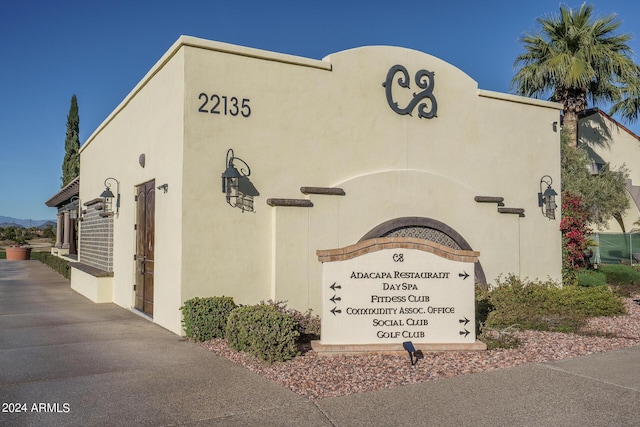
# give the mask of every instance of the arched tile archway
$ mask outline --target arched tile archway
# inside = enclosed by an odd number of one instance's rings
[[[434,219],[422,217],[402,217],[387,221],[375,227],[363,236],[359,241],[360,242],[371,239],[383,237],[412,237],[431,241],[453,249],[474,250],[460,234],[448,225]],[[486,278],[480,261],[476,261],[474,269],[476,283],[486,285]]]

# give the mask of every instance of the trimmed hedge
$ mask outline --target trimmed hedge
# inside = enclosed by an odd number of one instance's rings
[[[599,270],[606,275],[606,280],[609,285],[640,285],[640,271],[637,270],[630,266],[620,264],[615,265],[601,265]]]
[[[67,279],[71,279],[71,273],[69,263],[67,260],[61,258],[51,254],[50,253],[40,252],[37,258],[44,264],[51,268],[55,271],[60,274]],[[32,259],[34,259],[34,252],[32,252]]]
[[[197,341],[204,341],[215,338],[223,338],[225,335],[227,320],[230,314],[237,306],[231,297],[221,297],[193,298],[186,301],[180,309],[182,312],[182,323],[186,336]]]
[[[260,305],[239,307],[230,314],[227,321],[226,334],[226,340],[230,347],[236,350],[250,353],[270,363],[291,359],[297,355],[297,342],[299,335],[299,324],[291,314],[281,313],[274,305],[258,304]]]

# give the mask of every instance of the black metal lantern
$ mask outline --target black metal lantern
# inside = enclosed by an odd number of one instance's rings
[[[100,196],[104,202],[104,207],[105,213],[113,212],[112,206],[112,202],[113,198],[116,198],[116,209],[115,211],[116,217],[119,213],[120,199],[119,184],[119,180],[110,177],[104,180],[105,189]],[[116,194],[115,196],[111,190],[111,184],[107,182],[111,180],[116,182]]]
[[[74,220],[78,219],[79,215],[79,204],[80,204],[78,196],[72,196],[69,201],[68,208],[69,213],[69,217]]]
[[[240,188],[241,186],[241,181],[251,174],[250,168],[244,160],[234,156],[233,149],[228,149],[226,157],[226,170],[221,174],[222,182],[222,191],[226,196],[226,200],[229,205],[233,207],[239,208],[243,211],[253,211],[253,197],[242,192]],[[238,160],[247,168],[241,167],[240,171],[234,166],[234,161]]]
[[[555,196],[559,195],[551,186],[553,182],[552,177],[546,175],[541,178],[540,183],[540,191],[538,194],[538,199],[539,207],[541,207],[542,214],[550,220],[555,218],[555,210],[557,207],[555,200]],[[543,184],[547,184],[547,188],[543,192]]]

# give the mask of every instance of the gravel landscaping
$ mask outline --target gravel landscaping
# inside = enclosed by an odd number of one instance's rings
[[[200,345],[234,362],[311,400],[328,398],[457,376],[534,363],[553,361],[640,345],[640,305],[632,300],[640,297],[625,299],[625,304],[628,314],[616,317],[604,317],[589,319],[584,335],[534,331],[515,331],[514,335],[521,340],[521,346],[511,349],[500,349],[478,352],[437,352],[427,353],[412,368],[408,356],[371,355],[361,356],[320,356],[311,350],[287,362],[269,365],[250,355],[231,350],[221,338],[204,342]]]

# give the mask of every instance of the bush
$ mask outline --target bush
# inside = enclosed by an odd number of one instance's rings
[[[294,309],[287,308],[286,301],[274,301],[270,300],[265,303],[273,306],[281,313],[291,315],[298,324],[298,331],[300,335],[298,341],[302,343],[307,343],[313,340],[316,340],[320,338],[321,326],[321,318],[317,315],[313,315],[311,309],[310,309],[303,313]],[[265,304],[263,301],[261,304]]]
[[[640,272],[630,266],[620,264],[618,265],[604,265],[600,266],[600,271],[606,275],[607,283],[610,285],[640,285]]]
[[[603,286],[607,284],[607,278],[604,272],[597,271],[587,270],[583,270],[577,273],[577,282],[579,286],[586,287]]]
[[[55,271],[60,274],[65,278],[70,280],[71,274],[70,269],[69,262],[61,258],[56,256],[49,253],[41,252],[43,253],[38,253],[39,255],[37,258],[44,264],[51,268]],[[32,258],[35,258],[33,253],[32,251]]]
[[[560,289],[559,293],[561,300],[560,302],[579,316],[585,319],[590,317],[607,316],[614,316],[626,313],[623,302],[617,297],[613,293],[608,287],[583,288],[575,287],[568,287]]]
[[[476,285],[475,290],[475,307],[476,329],[476,335],[479,336],[482,332],[483,326],[486,321],[489,314],[494,308],[490,300],[490,291],[483,287]]]
[[[197,341],[204,341],[215,338],[223,338],[225,335],[227,320],[230,314],[237,306],[234,302],[232,297],[223,297],[194,298],[187,300],[180,309],[182,312],[182,323],[186,336]]]
[[[229,316],[226,329],[226,340],[230,347],[238,351],[244,351],[261,358],[269,363],[291,359],[298,354],[296,343],[300,334],[298,330],[299,325],[291,314],[281,313],[274,305],[261,304],[253,306],[240,307],[234,310]]]
[[[620,315],[625,312],[623,302],[606,286],[590,287],[567,286],[560,288],[553,281],[543,282],[525,282],[514,276],[510,276],[490,292],[489,300],[495,309],[489,313],[486,324],[490,327],[507,327],[516,324],[525,329],[546,330],[565,332],[574,332],[580,328],[588,317]]]

